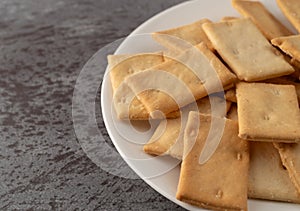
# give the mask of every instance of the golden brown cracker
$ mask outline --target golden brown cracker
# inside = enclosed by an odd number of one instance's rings
[[[239,19],[214,23],[207,23],[202,25],[205,32],[206,32],[214,47],[223,59],[237,75],[240,80],[251,81],[258,81],[290,74],[294,72],[293,67],[287,63],[279,51],[273,47],[257,28],[250,19],[244,17],[243,19]]]
[[[238,109],[239,131],[239,136],[242,138],[257,141],[286,142],[290,142],[294,143],[300,141],[300,115],[296,92],[294,85],[283,85],[260,83],[249,83],[241,82],[237,84],[237,101]]]
[[[183,136],[186,120],[179,118],[175,119],[168,119],[161,122],[148,142],[143,148],[146,153],[153,155],[169,155],[180,160],[182,159],[183,147]],[[197,101],[197,105],[199,113],[223,117],[229,111],[231,104],[230,102],[216,96],[209,96],[211,97],[206,97]],[[182,112],[188,113],[191,109],[189,105],[181,109]],[[212,108],[211,104],[215,105],[213,113]],[[224,107],[226,102],[226,109]]]
[[[211,49],[212,49],[212,47],[211,43],[204,32],[202,28],[202,24],[205,23],[211,22],[211,21],[207,19],[203,19],[193,23],[166,30],[153,33],[152,36],[155,40],[163,46],[170,50],[174,52],[180,52],[185,50],[190,47],[201,43],[202,42],[206,43],[207,46]]]
[[[275,143],[274,143],[274,145],[278,150],[282,161],[284,166],[285,166],[293,183],[296,187],[298,191],[298,194],[300,194],[300,160],[299,156],[300,150],[300,145],[298,144]]]
[[[255,1],[236,0],[232,0],[232,4],[235,9],[242,15],[247,18],[250,18],[268,40],[271,40],[278,37],[292,35],[292,31],[291,33],[273,14],[269,12],[261,2]]]
[[[248,173],[249,161],[248,142],[240,139],[237,135],[238,133],[238,126],[236,121],[220,118],[216,121],[224,121],[225,125],[224,132],[219,145],[210,159],[204,164],[199,165],[199,158],[203,148],[211,126],[211,122],[213,117],[201,115],[195,112],[191,112],[188,119],[184,137],[184,148],[186,153],[186,149],[191,149],[182,162],[180,176],[176,198],[180,200],[200,207],[217,210],[247,210],[247,193]],[[200,126],[194,123],[200,119]]]
[[[279,7],[283,13],[292,24],[297,30],[299,33],[300,31],[300,1],[296,0],[277,0],[277,3]]]
[[[143,53],[145,54],[123,55],[108,55],[109,72],[113,90],[114,96],[114,103],[116,110],[118,118],[123,119],[145,120],[149,118],[149,113],[141,102],[135,97],[133,92],[127,85],[122,83],[127,77],[133,74],[144,70],[150,67],[164,62],[164,58],[162,53]],[[177,117],[178,115],[173,116]]]
[[[158,110],[165,114],[173,111],[208,95],[215,92],[222,91],[227,86],[232,84],[236,79],[235,75],[231,73],[221,61],[207,48],[205,44],[201,43],[198,46],[188,50],[175,60],[173,59],[152,68],[147,72],[144,71],[140,74],[136,74],[126,79],[127,83],[138,96],[149,112],[152,115],[154,111]]]
[[[271,40],[272,44],[278,47],[284,52],[293,58],[300,62],[300,35],[295,35],[291,36],[279,37]]]
[[[249,170],[248,191],[248,198],[264,199],[289,202],[300,203],[300,196],[290,179],[287,171],[282,163],[278,152],[275,148],[272,143],[262,142],[250,142],[250,166]]]

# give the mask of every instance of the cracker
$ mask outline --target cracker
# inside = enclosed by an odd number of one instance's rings
[[[186,51],[179,57],[175,60],[173,59],[151,68],[148,72],[144,71],[127,78],[125,81],[139,98],[149,112],[151,116],[155,118],[155,111],[158,110],[165,114],[176,110],[210,94],[220,91],[225,87],[232,84],[236,79],[235,75],[231,73],[221,61],[207,48],[205,44],[202,43],[197,46]]]
[[[297,96],[299,105],[300,105],[300,83],[298,83],[294,81],[292,81],[288,78],[283,77],[279,77],[279,78],[270,79],[263,82],[266,83],[278,84],[287,85],[291,85],[295,86]]]
[[[283,85],[260,83],[249,83],[241,82],[237,84],[237,96],[239,128],[239,136],[244,139],[259,141],[285,142],[294,143],[300,140],[300,114],[295,87],[292,85]]]
[[[148,142],[143,148],[146,153],[153,155],[169,155],[180,160],[182,159],[183,147],[183,134],[186,122],[186,120],[179,118],[176,119],[172,119],[164,120],[161,122]],[[228,101],[226,101],[226,111],[224,111],[224,106],[225,100],[219,97],[215,96],[209,96],[211,97],[206,97],[197,101],[198,111],[203,114],[212,114],[211,107],[211,103],[217,106],[213,109],[215,109],[214,116],[223,116],[227,113],[230,108],[231,103]],[[191,110],[188,105],[187,107],[183,108],[181,112],[184,112],[183,117]]]
[[[232,4],[235,9],[242,15],[245,17],[250,18],[258,28],[264,35],[268,40],[272,40],[273,38],[292,35],[292,33],[278,20],[269,12],[261,2],[255,1],[236,0],[232,0]]]
[[[279,37],[271,40],[272,44],[278,47],[284,52],[295,59],[299,61],[300,61],[300,35],[295,35],[291,36],[283,37]]]
[[[299,33],[300,31],[300,4],[299,0],[277,0],[277,3],[279,7],[283,13],[292,24],[297,30]]]
[[[288,171],[290,177],[293,183],[296,187],[298,191],[299,195],[300,193],[300,160],[299,156],[300,150],[300,145],[298,144],[297,144],[276,143],[274,145],[278,150],[282,161],[284,166],[285,166]]]
[[[127,55],[108,55],[109,71],[111,79],[112,85],[114,91],[119,87],[124,80],[124,79],[133,74],[147,69],[153,66],[160,64],[164,62],[164,57],[162,53],[141,53],[143,54]]]
[[[250,166],[249,170],[248,191],[248,197],[251,198],[264,199],[282,201],[300,203],[300,197],[295,187],[290,179],[287,171],[282,164],[278,151],[275,148],[272,143],[262,142],[250,142]]]
[[[118,118],[122,119],[145,120],[149,118],[149,113],[141,102],[137,99],[132,91],[126,84],[122,84],[125,78],[133,74],[144,70],[150,67],[164,62],[164,58],[162,53],[143,53],[145,54],[127,55],[108,55],[108,60],[110,77],[114,94],[114,103],[116,110]],[[174,117],[178,117],[178,115],[174,115]]]
[[[248,173],[249,161],[248,142],[240,139],[237,135],[238,133],[238,127],[237,122],[222,118],[217,118],[216,121],[225,121],[225,126],[223,135],[215,152],[207,162],[201,165],[199,163],[199,158],[203,148],[211,126],[211,122],[214,117],[200,115],[195,112],[191,112],[188,119],[184,137],[184,150],[191,148],[191,150],[184,158],[182,162],[180,176],[176,198],[180,200],[200,207],[217,210],[247,210],[247,191]],[[196,123],[200,117],[200,127]]]
[[[228,99],[228,101],[236,103],[237,101],[236,96],[236,92],[235,88],[231,88],[233,89],[230,89],[225,92],[225,97],[227,101]]]
[[[244,19],[239,19],[214,23],[207,23],[202,25],[205,32],[206,32],[214,47],[223,59],[237,75],[240,80],[251,81],[258,81],[290,74],[294,72],[293,67],[287,63],[279,51],[273,47],[252,22],[249,18],[242,18]]]
[[[115,92],[113,97],[113,101],[116,112],[119,119],[143,120],[147,120],[150,116],[149,113],[141,102],[137,99],[135,95],[130,88],[124,83],[123,82]]]
[[[204,32],[202,28],[202,24],[211,22],[211,21],[207,19],[203,19],[196,22],[178,27],[166,30],[153,33],[152,36],[155,40],[163,46],[172,51],[179,52],[180,52],[189,48],[202,42],[205,42],[207,46],[211,49],[213,49],[211,43]]]

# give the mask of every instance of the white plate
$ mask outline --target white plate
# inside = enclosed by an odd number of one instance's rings
[[[117,119],[112,105],[112,90],[109,78],[104,76],[102,87],[102,93],[101,100],[103,117],[109,134],[111,139],[119,153],[132,169],[147,183],[158,192],[177,204],[189,210],[203,210],[179,201],[175,197],[179,174],[178,160],[167,157],[162,157],[154,158],[144,153],[141,146],[148,141],[153,132],[153,128],[144,133],[139,132],[126,122]],[[148,33],[173,27],[193,22],[202,18],[208,18],[213,21],[217,21],[226,16],[239,16],[237,12],[231,7],[230,0],[199,0],[195,1],[188,1],[166,10],[150,19],[137,28],[120,46],[115,54],[120,54],[157,51],[162,48],[153,41]],[[257,200],[248,200],[249,210],[279,211],[280,210],[299,210],[299,205],[269,201]],[[273,14],[292,30],[292,28],[281,13],[274,0],[266,0],[262,1]]]

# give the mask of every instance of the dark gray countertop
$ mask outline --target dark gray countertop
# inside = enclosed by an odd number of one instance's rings
[[[96,51],[112,41],[127,35],[140,24],[155,14],[184,0],[158,0],[152,1],[136,0],[0,0],[0,160],[0,210],[155,210],[182,210],[178,206],[157,193],[141,180],[126,179],[107,173],[92,162],[83,151],[74,132],[72,118],[72,100],[75,82],[83,66]],[[100,115],[98,115],[98,125],[103,137],[110,142]]]

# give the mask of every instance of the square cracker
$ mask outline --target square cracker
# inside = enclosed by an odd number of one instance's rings
[[[248,142],[241,139],[237,136],[238,132],[238,125],[236,121],[221,118],[200,115],[195,112],[190,112],[184,136],[184,146],[185,156],[182,162],[180,176],[176,198],[182,201],[205,208],[217,210],[247,210],[247,191],[248,175],[249,159]],[[206,141],[209,132],[211,128],[211,121],[214,118],[218,121],[225,121],[224,133],[216,150],[210,159],[204,164],[199,165],[199,158]],[[200,125],[195,124],[198,120],[200,117]],[[187,149],[191,149],[188,153],[187,154]]]
[[[124,119],[145,120],[149,118],[149,113],[144,106],[134,95],[132,91],[126,84],[122,84],[126,77],[130,76],[130,75],[144,70],[150,67],[164,62],[164,58],[162,53],[143,53],[145,54],[123,55],[108,55],[109,72],[113,90],[114,96],[114,100],[115,108],[119,119]],[[133,101],[128,102],[130,97]],[[124,103],[118,103],[122,101]]]
[[[147,69],[153,66],[160,64],[164,62],[164,57],[162,53],[158,52],[159,53],[147,53],[128,55],[108,55],[109,72],[111,79],[113,90],[116,91],[116,90],[127,77],[133,74]]]
[[[193,23],[166,30],[152,33],[152,36],[157,42],[171,51],[180,52],[185,50],[191,47],[192,46],[199,44],[202,42],[206,43],[207,46],[211,49],[213,49],[211,42],[210,42],[202,28],[202,24],[211,22],[211,21],[207,19],[203,19]]]
[[[298,0],[277,0],[277,3],[279,7],[283,13],[292,24],[297,30],[299,33],[300,31],[300,1]]]
[[[240,80],[251,81],[258,81],[290,74],[294,72],[293,67],[287,63],[279,51],[273,47],[258,29],[251,20],[247,18],[239,19],[227,21],[223,21],[218,23],[209,23],[203,24],[203,28],[212,43],[214,47],[223,59],[237,75]]]
[[[277,150],[272,143],[264,142],[250,142],[250,166],[249,170],[248,191],[248,197],[251,198],[264,199],[282,201],[300,203],[300,196],[297,191],[295,186],[290,179],[287,171],[284,167],[281,161],[279,154]]]
[[[146,153],[153,155],[169,155],[180,160],[182,159],[183,149],[183,136],[186,120],[179,118],[174,119],[168,119],[161,122],[148,142],[143,148]],[[214,107],[214,116],[219,116],[221,117],[226,115],[231,106],[231,102],[216,96],[209,96],[211,97],[206,97],[199,100],[197,102],[198,111],[203,114],[212,114],[211,107],[211,102],[217,107]],[[181,110],[185,113],[181,116],[186,116],[191,109],[192,109],[190,105],[188,105]],[[226,111],[224,108],[226,102]]]
[[[235,75],[231,73],[221,61],[208,49],[204,43],[202,43],[184,52],[178,58],[173,59],[151,68],[148,72],[145,71],[140,74],[136,74],[131,77],[129,77],[125,80],[128,85],[138,97],[145,106],[153,118],[155,118],[156,112],[158,110],[165,114],[169,113],[187,105],[212,93],[223,91],[224,87],[232,84],[236,79]]]
[[[294,58],[298,61],[300,61],[300,35],[292,35],[294,36],[279,37],[271,40],[272,44],[278,47],[284,52],[290,56]]]
[[[114,98],[114,103],[118,117],[118,118],[122,119],[141,120],[146,120],[150,117],[149,113],[144,106],[135,96],[131,89],[124,82],[125,78],[126,78],[133,74],[144,70],[150,67],[164,62],[164,58],[162,53],[142,53],[144,54],[122,55],[108,55],[109,72],[113,90]],[[167,118],[175,118],[179,116],[179,112],[177,111],[167,114]]]
[[[298,191],[299,195],[300,193],[300,160],[299,156],[300,150],[300,145],[298,144],[275,143],[274,143],[274,145],[278,150],[283,164],[286,168],[293,183],[296,187]]]
[[[256,1],[236,0],[232,0],[232,4],[235,9],[237,9],[238,12],[245,17],[250,18],[268,40],[272,40],[274,38],[282,36],[288,36],[293,34],[278,20],[269,12],[261,2]]]
[[[283,85],[260,83],[249,83],[241,82],[237,84],[237,96],[239,128],[239,136],[242,138],[257,141],[287,142],[294,143],[300,140],[300,114],[295,87],[292,85]]]

